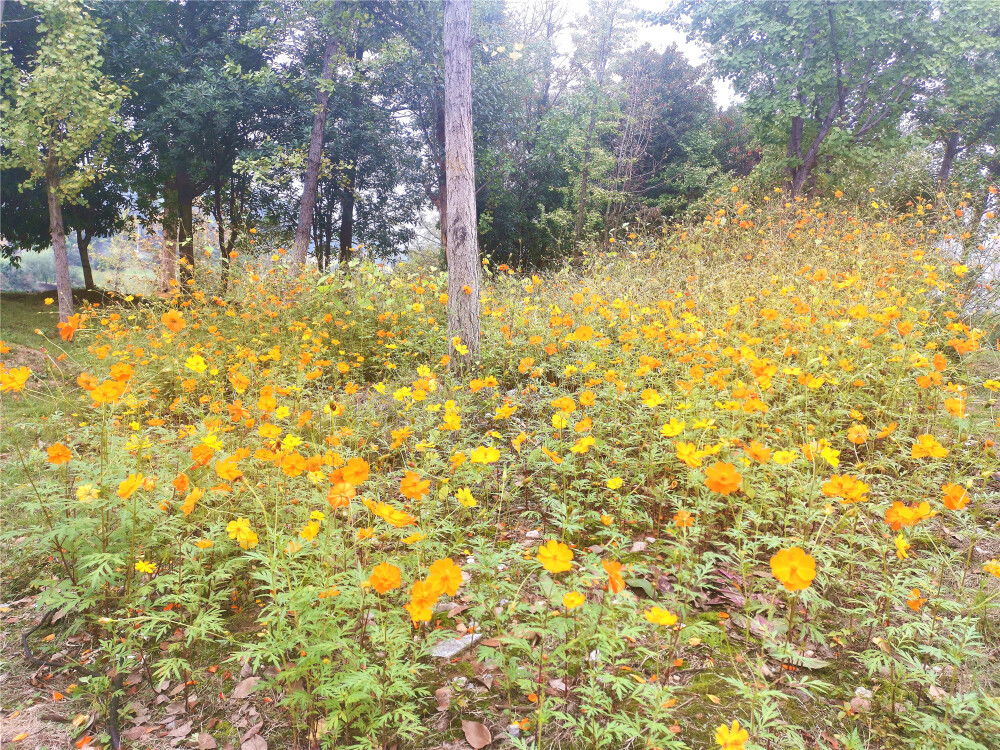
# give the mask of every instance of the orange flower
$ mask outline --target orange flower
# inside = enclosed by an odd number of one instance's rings
[[[563,463],[564,459],[554,452],[542,446],[541,451],[546,455],[552,460],[554,464],[558,465]]]
[[[876,437],[880,439],[884,438],[893,433],[898,427],[898,423],[894,422],[891,422],[883,428],[877,433]]]
[[[234,481],[242,476],[242,471],[238,469],[236,461],[231,458],[221,461],[216,461],[215,468],[219,477],[226,481]]]
[[[343,480],[355,486],[362,484],[369,478],[370,471],[370,467],[368,462],[361,458],[356,457],[348,460],[345,466],[341,468]]]
[[[196,467],[205,466],[207,465],[214,455],[214,451],[209,446],[202,444],[197,444],[192,450],[191,455]]]
[[[867,441],[869,434],[868,428],[864,425],[858,424],[854,424],[848,429],[847,434],[848,440],[856,445],[860,445]]]
[[[945,407],[950,415],[956,418],[963,418],[965,415],[965,401],[960,398],[950,398],[945,400]]]
[[[176,310],[170,310],[161,316],[161,323],[174,333],[178,332],[186,326],[186,322],[182,314]]]
[[[377,504],[373,504],[370,508],[374,514],[396,528],[401,528],[406,526],[415,524],[416,518],[406,513],[395,508],[387,503],[381,502]]]
[[[679,510],[673,517],[674,525],[680,528],[688,528],[694,525],[694,520],[692,514],[685,510]]]
[[[738,490],[743,476],[737,472],[733,464],[720,462],[716,462],[713,466],[709,467],[706,471],[706,477],[705,484],[711,490],[727,496]]]
[[[449,558],[443,558],[435,561],[430,567],[428,581],[450,596],[455,596],[462,581],[462,575],[461,568]]]
[[[366,582],[370,585],[380,594],[384,594],[401,586],[401,572],[399,568],[389,563],[382,563],[374,567],[372,574]]]
[[[823,493],[829,497],[836,497],[841,498],[841,503],[847,504],[865,501],[870,488],[866,483],[850,475],[833,475],[822,487]]]
[[[567,571],[572,568],[571,562],[574,556],[572,550],[566,545],[555,540],[549,540],[546,544],[541,547],[536,558],[548,572],[556,574]]]
[[[433,608],[440,594],[440,590],[436,588],[431,581],[418,581],[413,582],[411,590],[411,601],[404,607],[410,614],[414,626],[421,622],[429,622],[433,615]]]
[[[27,381],[31,374],[31,370],[27,367],[7,368],[2,364],[0,364],[0,392],[19,392],[23,390]]]
[[[746,453],[754,460],[762,464],[768,463],[771,457],[771,451],[762,444],[756,441],[752,441],[745,449]]]
[[[806,553],[801,548],[793,547],[789,549],[783,549],[770,558],[771,573],[790,591],[796,591],[808,588],[816,576],[816,563],[814,558]]]
[[[430,480],[421,480],[419,475],[411,471],[406,471],[400,485],[400,493],[405,497],[412,500],[418,500],[429,493]]]
[[[919,611],[923,605],[927,602],[927,599],[920,596],[920,589],[913,589],[911,592],[911,596],[907,601],[907,605],[915,612]]]
[[[187,491],[190,485],[189,477],[185,474],[181,472],[171,483],[179,493],[183,493]]]
[[[57,327],[61,338],[65,341],[71,341],[75,333],[80,327],[80,314],[75,314],[68,317],[68,321],[58,323]]]
[[[72,455],[69,449],[61,444],[57,443],[47,447],[48,463],[55,465],[60,465],[68,462],[72,459]]]
[[[934,436],[927,434],[919,436],[916,443],[914,443],[911,449],[911,458],[921,458],[928,457],[941,458],[948,455],[948,450],[939,443]]]
[[[280,467],[283,473],[288,476],[293,478],[301,475],[306,469],[306,460],[302,455],[297,452],[293,452],[281,457],[280,463]]]
[[[111,379],[117,382],[125,382],[131,379],[134,373],[134,369],[128,363],[120,362],[112,366],[110,373]]]
[[[136,474],[130,474],[129,477],[121,482],[118,489],[117,494],[121,499],[128,499],[143,485],[144,477],[141,473]]]
[[[194,487],[184,500],[181,509],[184,515],[185,516],[189,516],[193,511],[197,503],[204,494],[204,491],[198,487]]]
[[[898,531],[902,526],[912,526],[924,519],[933,516],[928,502],[923,502],[917,505],[908,506],[900,501],[896,501],[886,512],[885,517],[885,521],[894,531]]]
[[[602,561],[602,566],[608,575],[609,579],[609,589],[612,593],[616,594],[625,589],[625,582],[621,574],[623,565],[617,561]]]
[[[969,501],[969,495],[965,488],[957,484],[952,483],[943,486],[944,495],[943,500],[945,507],[951,510],[961,510]]]
[[[354,486],[346,482],[337,482],[332,485],[326,498],[329,505],[334,509],[348,506],[350,502],[357,494]]]
[[[91,390],[91,395],[95,401],[95,405],[110,404],[116,403],[125,391],[127,384],[110,380],[106,380]]]

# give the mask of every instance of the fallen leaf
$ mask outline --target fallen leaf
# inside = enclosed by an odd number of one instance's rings
[[[193,722],[190,721],[178,726],[173,730],[167,733],[166,736],[171,737],[186,737],[191,733]]]
[[[492,737],[490,732],[482,723],[468,720],[462,720],[462,728],[467,742],[471,745],[474,750],[478,750],[492,743]]]
[[[444,712],[448,710],[450,704],[452,692],[450,688],[444,687],[435,690],[435,696],[438,702],[437,712]]]
[[[710,700],[713,704],[718,705],[722,702],[716,695],[712,694],[706,694],[705,697]]]
[[[88,735],[78,740],[75,744],[76,748],[82,748],[89,743],[93,736]]]
[[[263,721],[260,721],[245,732],[241,737],[240,741],[241,745],[246,743],[249,739],[259,733],[263,726]]]
[[[256,734],[247,741],[241,744],[241,750],[267,750],[267,743],[261,735]]]
[[[198,737],[198,750],[213,750],[218,747],[213,735],[203,732],[199,732]]]
[[[18,742],[22,741],[30,735],[26,732],[23,732],[11,738],[13,742]]]
[[[237,685],[233,692],[231,697],[237,699],[245,699],[252,691],[259,681],[259,677],[252,676],[244,679]]]

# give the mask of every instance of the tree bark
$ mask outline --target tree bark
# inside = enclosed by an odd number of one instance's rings
[[[945,145],[945,149],[938,177],[938,191],[944,191],[946,186],[956,157],[960,149],[959,133],[954,133],[948,139]]]
[[[176,281],[177,245],[176,194],[173,180],[165,182],[163,195],[164,201],[164,208],[162,222],[162,239],[160,251],[159,292],[164,295],[171,294],[171,282]]]
[[[93,279],[93,274],[89,256],[89,244],[91,240],[90,232],[76,228],[77,244],[81,260],[81,264],[83,272],[85,287],[86,291],[91,291],[95,289],[95,285]]]
[[[479,289],[480,267],[476,219],[471,77],[471,0],[444,0],[445,124],[446,183],[448,199],[447,222],[448,316],[449,348],[452,369],[462,369],[477,360],[480,352]],[[465,350],[464,354],[456,347],[456,342]]]
[[[300,209],[293,247],[290,270],[293,275],[300,273],[305,266],[310,236],[323,149],[325,128],[328,113],[329,95],[328,84],[333,78],[334,68],[332,63],[338,48],[338,38],[332,32],[327,39],[317,91],[317,106],[314,116],[308,153],[306,170],[303,179],[303,192],[300,203]],[[334,5],[334,13],[340,8],[339,0]]]
[[[355,159],[348,169],[345,190],[341,202],[341,222],[339,232],[339,263],[343,265],[350,261],[350,252],[353,245],[354,210],[355,204],[356,162],[357,154]]]
[[[188,292],[194,279],[195,260],[194,247],[193,214],[193,203],[196,196],[194,187],[185,167],[179,167],[175,173],[175,183],[177,194],[178,255],[180,264],[180,273],[181,289]]]
[[[66,322],[74,313],[71,282],[70,278],[61,205],[58,194],[59,184],[59,177],[54,167],[53,160],[50,158],[47,179],[47,192],[50,223],[50,232],[53,248],[59,311],[59,318],[61,322]]]

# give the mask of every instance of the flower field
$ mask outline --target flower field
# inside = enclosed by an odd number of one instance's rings
[[[856,218],[834,203],[752,208],[735,197],[702,223],[658,237],[620,236],[610,252],[537,275],[485,268],[482,367],[460,378],[448,370],[444,275],[403,264],[392,271],[358,263],[346,274],[289,281],[280,264],[234,264],[235,286],[222,298],[210,273],[171,298],[89,307],[50,342],[45,363],[17,364],[18,345],[4,346],[3,400],[9,414],[32,402],[45,417],[44,439],[5,447],[5,508],[17,526],[5,528],[7,599],[34,596],[29,626],[57,611],[29,640],[38,654],[89,667],[90,677],[42,666],[83,715],[98,717],[72,738],[106,746],[109,696],[121,686],[120,733],[137,746],[402,748],[510,746],[556,748],[997,748],[1000,723],[1000,473],[996,444],[1000,362],[987,324],[966,313],[970,270],[941,256],[920,207],[908,215]]]

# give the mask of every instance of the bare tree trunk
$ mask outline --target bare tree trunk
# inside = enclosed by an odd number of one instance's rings
[[[163,193],[164,205],[162,221],[162,239],[160,251],[159,286],[159,293],[165,295],[171,293],[171,282],[176,280],[177,245],[176,241],[177,235],[176,206],[176,195],[173,181],[169,180],[165,183]]]
[[[305,266],[311,230],[324,142],[324,136],[329,104],[329,85],[334,73],[333,58],[337,55],[338,41],[336,35],[331,33],[327,39],[317,91],[317,104],[313,122],[308,153],[306,171],[303,177],[303,191],[292,253],[290,272],[294,275],[300,273]],[[340,6],[339,0],[334,5],[334,13]]]
[[[78,251],[80,255],[85,285],[85,289],[89,291],[95,289],[92,269],[89,256],[89,244],[91,240],[90,233],[77,227],[76,231]]]
[[[948,139],[945,145],[945,149],[938,177],[938,190],[943,192],[946,186],[956,157],[960,149],[959,137],[958,133],[954,133]]]
[[[354,210],[355,204],[356,162],[357,154],[355,160],[348,169],[344,195],[341,201],[341,222],[339,232],[339,264],[345,264],[350,261],[350,251],[353,244]]]
[[[445,126],[446,179],[448,199],[447,223],[448,314],[449,350],[453,369],[462,369],[476,360],[480,352],[479,289],[480,267],[476,220],[471,77],[471,0],[444,0]]]
[[[177,193],[177,210],[178,254],[180,265],[180,273],[181,289],[188,292],[194,279],[195,260],[194,247],[193,206],[195,195],[195,190],[186,169],[182,167],[176,170],[175,177],[175,185]]]
[[[60,322],[65,322],[74,313],[71,282],[70,278],[61,205],[58,194],[59,184],[59,178],[50,159],[50,168],[47,175],[47,184],[48,204],[50,223],[50,232],[53,248]]]

